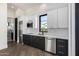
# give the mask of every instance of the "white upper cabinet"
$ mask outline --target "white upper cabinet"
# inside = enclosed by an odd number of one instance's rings
[[[47,12],[47,18],[48,16],[47,22],[48,28],[57,28],[57,9],[53,10]]]
[[[48,28],[68,28],[68,7],[62,7],[64,8],[53,9],[55,10],[48,11],[47,16],[48,16],[47,25],[48,23]]]
[[[68,8],[66,7],[62,8],[59,8],[58,11],[58,28],[68,28]]]

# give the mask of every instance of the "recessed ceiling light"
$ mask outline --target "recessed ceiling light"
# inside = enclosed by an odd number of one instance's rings
[[[42,9],[46,9],[47,7],[47,5],[45,4],[43,4],[39,7]]]
[[[40,10],[44,10],[43,11],[47,10],[47,4],[43,4],[40,6]]]

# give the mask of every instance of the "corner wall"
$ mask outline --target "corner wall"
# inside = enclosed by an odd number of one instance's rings
[[[7,4],[5,3],[0,3],[0,50],[6,48],[7,48]]]
[[[70,3],[69,6],[69,43],[68,41],[69,47],[69,56],[75,56],[75,3]]]

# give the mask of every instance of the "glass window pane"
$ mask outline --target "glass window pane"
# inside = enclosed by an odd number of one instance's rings
[[[40,23],[41,27],[42,32],[43,31],[47,31],[47,15],[43,15],[42,17],[41,15],[41,25]],[[43,29],[43,30],[42,31],[42,29]]]

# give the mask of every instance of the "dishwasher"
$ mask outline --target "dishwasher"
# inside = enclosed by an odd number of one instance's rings
[[[56,54],[56,38],[50,38],[46,37],[45,40],[45,51],[50,52]]]

